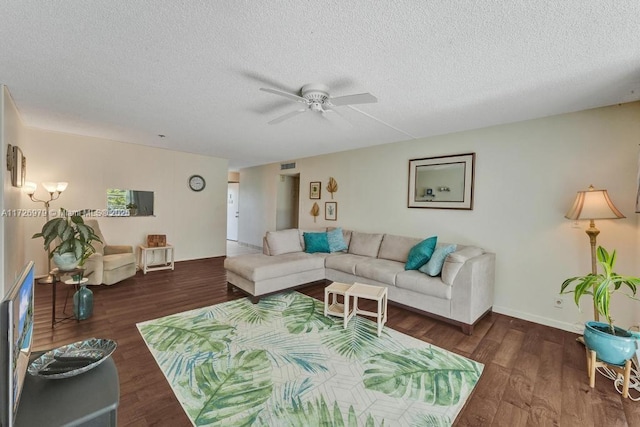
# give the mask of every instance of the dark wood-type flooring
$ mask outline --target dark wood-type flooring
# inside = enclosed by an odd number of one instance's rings
[[[614,389],[611,381],[601,377],[597,378],[595,390],[588,386],[584,349],[576,340],[575,334],[498,314],[487,315],[476,327],[473,336],[464,335],[459,328],[390,305],[388,327],[483,363],[485,368],[477,387],[456,421],[456,426],[640,426],[640,404],[622,398]],[[51,285],[36,285],[36,302],[35,349],[47,349],[90,337],[109,338],[117,341],[118,347],[113,356],[118,369],[120,382],[120,402],[117,422],[121,426],[190,426],[189,421],[137,330],[135,323],[244,297],[227,289],[222,257],[176,263],[176,270],[141,273],[116,285],[91,287],[94,293],[94,312],[91,318],[81,322],[66,321],[51,328]],[[304,288],[300,291],[322,301],[324,282]],[[67,285],[60,285],[58,294],[57,309],[62,312]]]

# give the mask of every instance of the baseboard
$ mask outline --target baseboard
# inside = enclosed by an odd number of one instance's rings
[[[540,324],[575,333],[582,333],[584,328],[584,324],[580,322],[573,323],[563,322],[552,319],[523,312],[504,307],[494,305],[493,310],[494,312],[529,321]]]
[[[240,246],[246,247],[259,250],[262,251],[264,247],[238,241],[236,243]]]

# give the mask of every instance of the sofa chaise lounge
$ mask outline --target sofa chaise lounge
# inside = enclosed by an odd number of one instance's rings
[[[255,303],[262,296],[323,280],[351,283],[357,282],[387,287],[389,302],[460,326],[465,333],[471,334],[475,323],[492,309],[494,292],[495,268],[495,254],[474,246],[456,245],[456,250],[444,258],[441,273],[433,277],[418,270],[405,270],[405,264],[412,248],[423,239],[386,234],[365,233],[343,230],[342,234],[346,246],[346,250],[330,253],[305,253],[304,231],[291,229],[266,233],[263,239],[263,253],[249,254],[226,258],[224,264],[229,289],[237,288],[250,295]],[[439,242],[437,247],[444,247],[449,244]]]

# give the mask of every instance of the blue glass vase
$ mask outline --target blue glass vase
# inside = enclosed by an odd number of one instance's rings
[[[75,293],[73,297],[74,305],[74,313],[75,317],[79,320],[83,320],[88,318],[92,315],[93,305],[93,292],[84,285],[81,285],[79,289]]]

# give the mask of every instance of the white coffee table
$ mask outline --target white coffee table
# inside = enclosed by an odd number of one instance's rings
[[[348,321],[346,314],[349,312],[349,301],[352,296],[353,298],[353,312],[357,314],[374,317],[376,318],[377,326],[377,335],[381,336],[382,329],[387,320],[387,288],[377,286],[362,284],[356,282],[345,291],[345,302],[344,306],[345,320],[345,328]],[[377,302],[377,312],[362,310],[358,308],[358,298],[372,300]]]

